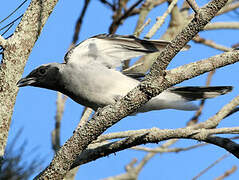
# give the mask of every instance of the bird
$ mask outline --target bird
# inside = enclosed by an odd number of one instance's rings
[[[65,55],[63,63],[54,63],[44,64],[36,68],[25,77],[21,79],[17,82],[17,87],[32,86],[61,92],[83,106],[89,107],[96,111],[97,109],[114,103],[124,96],[130,91],[136,87],[141,81],[136,78],[138,77],[137,73],[127,74],[124,73],[117,68],[121,66],[124,61],[133,58],[161,51],[164,48],[171,43],[170,41],[141,39],[131,35],[100,34],[83,41],[69,50]],[[225,94],[232,91],[233,86],[186,86],[184,87],[171,87],[154,97],[136,111],[137,113],[165,109],[173,109],[190,111],[199,109],[192,101],[202,99],[213,98],[217,96]],[[184,46],[185,51],[190,46]]]

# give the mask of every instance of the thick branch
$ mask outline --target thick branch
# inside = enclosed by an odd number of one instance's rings
[[[225,13],[229,12],[238,8],[239,6],[239,2],[235,2],[228,4],[217,13],[217,15],[221,15]]]
[[[3,52],[3,57],[0,68],[0,131],[0,156],[3,156],[7,138],[12,115],[13,109],[15,102],[18,89],[16,85],[22,74],[27,60],[30,53],[47,19],[51,13],[58,0],[47,0],[49,1],[32,0],[27,10],[24,14],[21,21],[12,37],[7,40],[8,43]]]

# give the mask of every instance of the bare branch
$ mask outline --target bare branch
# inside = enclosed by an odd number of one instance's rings
[[[148,14],[154,6],[155,1],[150,0],[146,0],[142,5],[140,9],[139,16],[136,27],[135,26],[134,35],[136,32],[136,30],[137,32],[139,28],[143,26],[144,22],[145,21]]]
[[[77,127],[77,129],[83,126],[88,122],[89,118],[93,111],[91,108],[87,107],[85,107],[85,108],[80,121]]]
[[[208,144],[204,143],[202,144],[198,144],[184,148],[165,148],[161,147],[153,148],[142,147],[140,146],[132,147],[131,149],[135,150],[148,152],[159,153],[167,153],[172,152],[177,153],[179,152],[186,151],[196,148],[206,145]]]
[[[239,23],[237,22],[213,22],[215,23],[210,23],[205,26],[204,30],[208,30],[223,29],[239,29]]]
[[[15,102],[18,89],[16,85],[22,74],[27,60],[30,53],[43,27],[57,2],[57,0],[50,0],[46,1],[32,0],[28,8],[24,14],[13,36],[12,36],[7,40],[8,44],[5,48],[3,52],[3,56],[2,61],[0,67],[0,126],[0,156],[3,156],[7,138],[12,115],[13,109]],[[1,38],[2,43],[4,43],[3,38]]]
[[[96,143],[108,140],[120,138],[125,138],[135,135],[139,134],[143,134],[147,132],[143,132],[142,128],[141,130],[137,130],[131,131],[133,130],[127,131],[119,132],[107,134],[99,136],[96,141],[93,141],[93,143]]]
[[[223,175],[215,179],[216,180],[222,180],[227,177],[234,173],[237,169],[237,166],[234,165],[231,169],[227,170]]]
[[[230,152],[239,159],[239,145],[230,140],[230,139],[212,136],[212,134],[224,134],[239,133],[239,127],[235,128],[230,128],[208,129],[204,129],[194,130],[190,128],[181,128],[173,130],[174,129],[161,129],[155,128],[142,130],[142,134],[136,134],[132,136],[125,139],[103,145],[98,146],[92,144],[78,156],[77,160],[74,163],[71,168],[73,168],[77,166],[94,160],[122,150],[142,144],[150,143],[154,143],[170,139],[180,138],[187,139],[192,139],[205,142],[216,145],[225,149]],[[153,154],[149,155],[152,156]],[[153,153],[155,152],[150,152]]]
[[[116,8],[114,5],[114,4],[109,3],[107,0],[100,0],[101,2],[109,7],[114,11]]]
[[[67,98],[64,94],[63,96],[59,91],[57,94],[57,99],[56,103],[57,107],[56,109],[57,111],[56,110],[55,123],[55,129],[53,130],[51,136],[52,134],[52,147],[55,152],[56,153],[59,149],[61,145],[60,142],[60,138],[61,122],[64,111],[65,102]]]
[[[149,19],[140,27],[139,28],[136,32],[135,30],[134,36],[138,37],[142,32],[147,25],[149,25],[149,24],[151,21],[151,19]]]
[[[195,0],[186,0],[187,2],[196,14],[198,14],[199,8]]]
[[[89,5],[90,0],[85,0],[84,6],[82,10],[81,14],[78,19],[75,26],[75,29],[73,37],[72,44],[71,46],[74,46],[76,43],[78,39],[79,34],[83,19],[85,15],[87,9]]]
[[[109,32],[112,34],[114,34],[116,31],[118,27],[122,22],[122,20],[126,19],[128,17],[135,7],[136,7],[144,0],[139,0],[131,6],[125,13],[115,20],[113,21],[109,29]]]
[[[150,39],[157,31],[162,25],[164,22],[166,18],[171,12],[173,8],[177,3],[178,0],[173,0],[170,4],[168,8],[164,14],[160,17],[157,18],[157,22],[154,25],[146,35],[145,38],[146,38]]]
[[[204,174],[210,169],[223,160],[228,157],[229,157],[229,153],[228,153],[226,154],[225,154],[210,165],[199,173],[199,174],[192,178],[192,180],[195,180],[202,176]]]
[[[238,8],[239,6],[239,2],[234,2],[236,3],[232,3],[228,4],[220,10],[217,14],[218,15],[216,16],[221,15],[225,13],[229,12]]]
[[[156,152],[148,152],[150,153],[146,154],[139,164],[134,168],[137,175],[138,175],[143,168],[147,163],[151,159],[158,153]],[[167,148],[178,141],[177,139],[171,139],[167,141],[159,147],[158,148],[154,148],[156,149],[160,148],[167,149],[169,149]]]
[[[239,47],[239,43],[235,43],[237,44],[232,45],[232,49],[233,48],[235,49]]]
[[[230,102],[221,109],[217,114],[210,118],[206,121],[195,125],[192,127],[197,129],[200,128],[214,128],[218,126],[218,125],[221,121],[223,119],[229,115],[227,114],[230,114],[232,110],[236,108],[239,104],[239,96],[236,97]]]
[[[198,35],[194,37],[193,40],[194,42],[203,44],[205,45],[213,48],[216,49],[227,52],[230,51],[234,50],[231,48],[230,48],[220,45],[217,44],[211,40],[209,40],[202,38]]]

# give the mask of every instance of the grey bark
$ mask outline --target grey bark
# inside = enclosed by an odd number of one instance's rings
[[[3,40],[0,42],[4,49],[3,53],[3,57],[0,66],[0,156],[3,156],[7,140],[9,128],[11,121],[12,114],[15,103],[16,98],[18,91],[16,84],[21,77],[26,63],[30,53],[36,41],[40,34],[42,29],[58,0],[50,0],[46,1],[40,0],[32,0],[27,10],[24,14],[12,37],[4,41]]]

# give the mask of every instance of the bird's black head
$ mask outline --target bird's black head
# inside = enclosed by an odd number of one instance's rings
[[[17,84],[18,87],[31,86],[39,87],[54,90],[58,90],[60,74],[60,69],[63,64],[55,63],[51,63],[49,64],[43,65],[35,69],[29,74],[24,78],[20,79]]]

